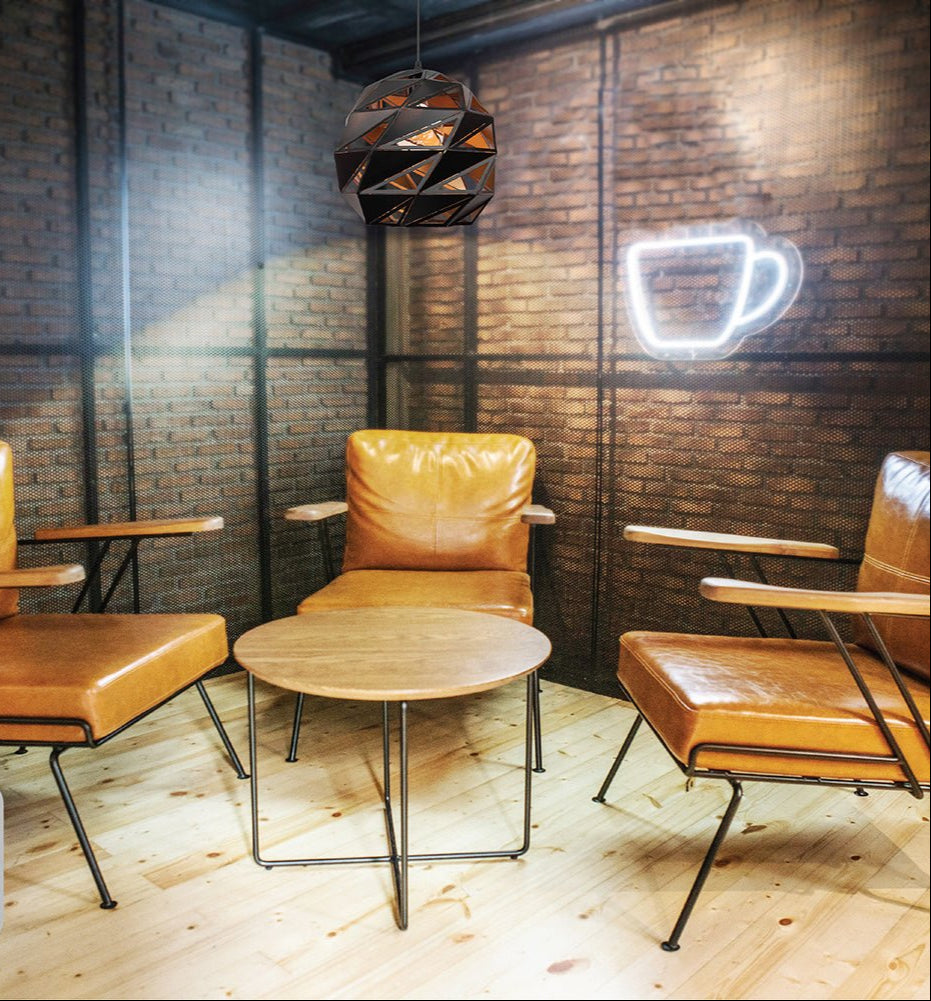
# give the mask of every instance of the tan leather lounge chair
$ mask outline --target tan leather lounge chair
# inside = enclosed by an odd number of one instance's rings
[[[298,605],[298,614],[367,606],[418,606],[456,608],[505,616],[532,625],[534,612],[532,587],[533,549],[529,544],[531,526],[555,523],[554,512],[531,501],[536,461],[535,447],[528,439],[512,434],[444,433],[365,429],[349,436],[346,451],[346,500],[290,508],[285,519],[326,525],[327,519],[346,513],[345,544],[341,573]],[[538,690],[533,708],[537,771],[542,770]],[[295,761],[303,696],[298,697],[289,759]],[[332,575],[333,558],[325,556]]]
[[[197,688],[240,778],[247,777],[202,684],[203,676],[226,660],[228,651],[225,619],[215,614],[128,614],[98,613],[20,614],[18,601],[20,588],[58,586],[83,581],[84,568],[77,564],[17,569],[17,538],[15,533],[12,460],[9,445],[0,441],[0,746],[50,748],[50,766],[105,909],[115,907],[58,761],[68,748],[100,746],[190,686]],[[115,528],[119,538],[140,528]],[[165,524],[150,525],[150,531],[162,535]],[[107,526],[101,526],[94,538],[106,538]]]
[[[744,780],[802,783],[904,791],[920,799],[929,789],[929,456],[928,452],[899,452],[887,456],[878,475],[856,592],[821,591],[773,586],[761,581],[708,578],[701,581],[700,592],[709,600],[749,606],[816,611],[829,640],[628,632],[621,637],[617,677],[639,713],[595,800],[601,801],[644,718],[678,766],[688,776],[724,779],[732,788],[731,799],[665,949],[674,951],[738,806]],[[831,558],[837,550],[817,544],[630,526],[624,535],[635,542],[804,558]],[[831,615],[852,616],[855,642],[844,643]]]

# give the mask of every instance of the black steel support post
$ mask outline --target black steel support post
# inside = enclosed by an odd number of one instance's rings
[[[78,339],[80,356],[83,482],[84,486],[84,517],[89,524],[99,520],[99,491],[96,424],[95,370],[96,360],[93,309],[93,291],[89,178],[89,143],[87,114],[86,11],[84,0],[75,0],[72,10],[73,63],[75,199]],[[97,610],[100,600],[99,578],[91,582],[87,597],[91,608]],[[98,559],[98,545],[92,541],[88,546],[88,560],[92,563]]]
[[[589,661],[596,671],[600,665],[599,634],[600,602],[604,581],[604,465],[606,458],[604,408],[605,396],[604,367],[606,267],[611,267],[613,280],[617,240],[613,231],[609,233],[605,221],[607,200],[605,191],[606,179],[605,166],[606,136],[605,110],[607,95],[612,92],[608,84],[607,61],[607,42],[603,32],[599,39],[599,77],[597,123],[597,231],[598,253],[597,286],[596,378],[596,414],[593,498],[594,502],[593,521],[590,638]]]
[[[387,422],[387,383],[386,379],[387,321],[385,301],[386,285],[386,235],[382,227],[370,226],[366,229],[366,272],[368,277],[366,299],[367,331],[366,359],[367,365],[367,425],[373,428],[384,428]]]
[[[123,404],[125,424],[126,479],[129,520],[137,520],[136,489],[136,469],[134,445],[134,423],[132,308],[130,244],[130,211],[127,106],[125,0],[120,0],[118,7],[118,146],[121,295],[122,309],[121,313],[124,381],[124,397]],[[133,612],[140,611],[138,559],[135,550],[132,555],[132,584]]]
[[[478,352],[478,246],[480,221],[462,228],[463,282],[462,340],[464,365],[463,370],[463,430],[467,432],[478,431],[479,379]],[[479,70],[477,62],[470,60],[466,72],[470,87],[475,93],[479,85]]]
[[[271,560],[271,521],[269,475],[268,397],[267,376],[269,358],[268,349],[266,307],[266,278],[265,271],[267,254],[265,216],[263,67],[263,32],[256,28],[250,30],[251,144],[253,281],[254,395],[254,427],[256,446],[256,495],[258,528],[257,541],[260,582],[261,613],[263,621],[271,620],[273,614]]]

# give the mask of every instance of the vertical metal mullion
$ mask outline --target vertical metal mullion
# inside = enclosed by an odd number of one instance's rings
[[[136,470],[134,446],[134,413],[132,357],[132,321],[129,184],[126,61],[125,0],[119,0],[117,11],[118,120],[118,156],[121,290],[122,309],[121,314],[124,375],[124,409],[128,511],[129,521],[137,518],[136,484]],[[133,553],[131,574],[134,611],[139,611],[139,581],[138,558]]]
[[[367,416],[368,426],[374,428],[384,428],[387,422],[387,366],[385,358],[387,347],[387,312],[385,306],[386,278],[386,235],[382,227],[368,226],[366,231],[367,295],[366,309],[367,313]]]
[[[84,490],[84,517],[87,522],[96,522],[99,518],[99,474],[97,448],[95,379],[96,359],[93,308],[93,282],[91,262],[91,238],[88,123],[87,119],[86,44],[86,8],[84,0],[75,0],[72,10],[74,126],[76,258],[77,280],[77,309],[81,391],[82,451]],[[97,609],[100,603],[100,581],[94,581],[89,596],[90,608]],[[97,545],[91,542],[88,549],[88,561],[93,563],[97,556]]]
[[[251,28],[250,33],[251,114],[252,217],[253,269],[253,318],[255,391],[254,396],[254,420],[256,440],[256,484],[258,523],[258,558],[259,562],[261,613],[264,621],[272,618],[271,537],[267,371],[269,360],[267,332],[265,267],[267,254],[265,216],[263,68],[262,41],[264,34],[261,28]]]
[[[463,374],[463,430],[470,432],[477,430],[478,422],[478,322],[477,297],[478,232],[473,224],[464,231],[463,263],[464,271],[463,336],[464,359]]]
[[[478,222],[463,229],[463,351],[464,355],[463,374],[463,430],[469,432],[477,431],[478,421],[478,312],[477,303],[478,281]],[[467,67],[466,75],[473,93],[479,89],[479,65],[472,59]]]
[[[605,417],[605,381],[604,364],[605,312],[604,305],[606,256],[609,264],[613,264],[613,252],[606,254],[605,197],[605,156],[606,150],[605,101],[610,90],[607,79],[607,41],[603,32],[599,38],[599,75],[597,121],[597,200],[598,204],[597,219],[598,265],[597,287],[596,412],[594,488],[594,513],[590,656],[592,667],[597,671],[599,664],[600,600],[603,581],[604,535],[604,507]]]

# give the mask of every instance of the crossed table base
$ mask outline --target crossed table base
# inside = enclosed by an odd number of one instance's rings
[[[535,628],[501,616],[454,609],[373,607],[310,613],[272,621],[246,632],[234,645],[234,658],[248,673],[248,703],[253,859],[264,868],[374,863],[391,864],[397,905],[396,922],[402,930],[408,926],[408,870],[409,862],[516,858],[528,852],[530,841],[531,789],[533,730],[532,696],[538,669],[551,654],[550,641]],[[255,678],[281,688],[322,697],[382,702],[383,782],[388,854],[349,857],[263,858],[260,845],[255,697]],[[503,850],[415,853],[409,851],[408,706],[411,701],[455,697],[494,689],[522,677],[526,679],[523,833],[521,846]],[[398,704],[400,795],[398,833],[392,804],[389,702]]]

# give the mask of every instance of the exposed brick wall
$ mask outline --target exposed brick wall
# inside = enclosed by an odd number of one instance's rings
[[[632,28],[604,26],[602,35],[535,44],[480,63],[474,90],[494,115],[499,148],[496,197],[477,222],[478,427],[520,430],[538,442],[541,492],[561,516],[545,552],[553,573],[542,596],[556,643],[553,675],[612,692],[617,635],[626,628],[752,629],[751,622],[698,599],[697,578],[721,567],[668,550],[639,550],[622,542],[623,525],[638,522],[821,539],[858,554],[878,462],[892,447],[928,447],[928,5],[907,0],[890,4],[749,0]],[[633,335],[623,301],[622,249],[628,239],[683,223],[718,222],[746,218],[798,245],[807,271],[799,298],[776,327],[744,341],[743,353],[718,363],[657,362],[646,357]],[[603,465],[597,465],[599,385],[594,369],[602,336]],[[485,363],[482,356],[496,352],[532,356],[522,363]],[[799,581],[799,564],[776,568],[783,577]],[[593,560],[601,560],[593,605]],[[439,333],[435,350],[448,350],[449,337]],[[452,270],[446,261],[435,266],[434,278]],[[594,627],[596,659],[586,654]],[[598,473],[603,477],[603,506],[598,503]]]
[[[344,499],[345,495],[345,447],[348,434],[366,424],[367,369],[364,361],[349,359],[321,360],[279,359],[270,364],[268,417],[271,477],[273,598],[275,615],[293,615],[297,604],[326,582],[319,526],[284,520],[284,511],[295,505]],[[339,560],[344,518],[335,518],[328,529],[332,538],[335,559]]]
[[[515,58],[481,64],[476,93],[494,115],[499,152],[495,196],[480,218],[478,318],[480,352],[595,356],[597,351],[598,308],[597,269],[599,254],[599,167],[598,158],[600,41],[595,37],[577,43],[530,51]]]
[[[253,124],[250,36],[243,30],[142,0],[126,4],[126,77],[129,289],[132,327],[131,398],[123,358],[116,5],[103,0],[88,5],[86,24],[88,156],[93,332],[97,355],[90,384],[95,416],[100,515],[110,521],[129,517],[127,403],[131,400],[137,518],[220,513],[227,526],[218,535],[146,546],[141,575],[143,607],[156,609],[212,607],[226,612],[233,637],[260,619],[256,411],[261,355],[256,353]],[[315,547],[278,527],[283,507],[314,498],[336,486],[346,433],[366,421],[366,230],[340,201],[332,176],[332,147],[357,86],[333,81],[326,56],[263,37],[264,203],[267,257],[263,280],[269,409],[273,569],[282,578],[278,611],[288,611]],[[70,5],[55,0],[4,5],[0,121],[3,162],[0,297],[0,431],[16,448],[21,535],[43,523],[74,523],[84,519],[84,496],[75,159]],[[356,359],[313,358],[320,349],[343,349]],[[34,346],[39,354],[9,353],[10,344]],[[130,590],[122,586],[115,605],[127,608]],[[23,560],[43,559],[49,551],[28,550]],[[311,353],[275,360],[276,350]],[[43,352],[60,341],[63,350],[47,357]],[[86,554],[75,549],[62,556],[81,560]]]
[[[269,343],[275,346],[365,350],[367,329],[367,268],[364,227],[339,194],[335,180],[333,155],[346,113],[358,96],[358,85],[333,80],[326,55],[268,37],[263,43],[263,71],[266,229],[268,253],[266,301]]]
[[[256,483],[253,402],[254,370],[248,358],[208,353],[251,345],[253,335],[250,185],[248,38],[243,30],[213,23],[141,0],[127,3],[127,116],[130,292],[133,328],[133,432],[137,517],[167,517],[192,513],[224,516],[225,528],[208,559],[202,546],[183,541],[148,549],[141,560],[145,606],[173,607],[226,607],[234,632],[256,618],[257,547],[254,514]]]
[[[543,532],[538,621],[555,639],[551,677],[611,692],[617,633],[633,627],[747,628],[747,622],[695,598],[695,581],[710,568],[701,558],[630,547],[620,539],[624,523],[648,522],[821,539],[858,551],[877,465],[885,450],[928,445],[928,5],[925,1],[741,0],[683,18],[550,39],[480,60],[469,83],[494,116],[500,152],[496,196],[472,230],[386,233],[388,351],[435,357],[394,364],[388,370],[388,423],[418,428],[512,430],[531,436],[539,450],[538,498],[558,511],[557,527]],[[229,526],[221,536],[157,547],[143,576],[143,594],[164,607],[221,606],[236,633],[259,618],[255,329],[249,37],[244,31],[140,0],[129,0],[130,250],[134,349],[132,371],[139,516],[220,512]],[[366,422],[368,264],[365,229],[335,192],[331,146],[359,87],[332,79],[322,54],[265,37],[262,44],[267,264],[264,273],[273,608],[280,615],[322,580],[311,529],[279,520],[286,506],[339,495],[345,434]],[[16,447],[21,529],[83,517],[83,494],[70,19],[64,0],[6,0],[1,45],[0,430]],[[798,244],[807,270],[800,296],[779,324],[721,362],[660,362],[645,358],[626,319],[620,249],[630,234],[742,216]],[[117,519],[127,512],[117,152],[114,6],[102,0],[88,11],[88,107],[94,327],[98,350],[93,382],[102,515]],[[814,570],[787,564],[776,569],[785,579],[813,581]]]
[[[333,155],[345,115],[357,97],[359,86],[332,80],[328,59],[321,53],[270,38],[263,42],[264,173],[268,261],[265,292],[268,344],[277,349],[313,348],[364,353],[367,342],[367,262],[364,226],[341,198],[334,180]],[[293,614],[297,603],[326,581],[317,529],[282,518],[287,507],[344,497],[344,460],[346,436],[366,423],[367,371],[364,358],[274,358],[268,368],[268,408],[273,606],[275,616]],[[339,518],[332,528],[337,554],[341,535]]]
[[[797,303],[781,323],[744,345],[754,350],[802,351],[927,350],[928,114],[924,98],[928,72],[927,4],[901,0],[890,3],[765,2],[750,0],[739,5],[617,36],[617,89],[613,105],[614,213],[619,232],[657,229],[678,222],[749,218],[798,245],[807,274]],[[617,330],[617,348],[637,350],[626,323]]]
[[[0,187],[0,340],[4,353],[0,370],[0,433],[14,448],[15,485],[19,498],[34,492],[42,501],[19,511],[18,528],[29,532],[37,521],[54,517],[61,511],[78,518],[83,506],[80,476],[80,389],[77,358],[69,341],[73,334],[76,310],[75,229],[72,210],[74,168],[70,138],[72,118],[69,4],[61,0],[39,5],[13,0],[4,4],[0,54],[0,157],[3,172]],[[31,348],[39,344],[59,347],[61,352],[43,359],[13,346]]]
[[[4,84],[0,96],[0,139],[4,168],[0,199],[0,229],[4,235],[0,255],[0,309],[5,337],[20,343],[62,343],[73,333],[74,303],[61,296],[61,288],[75,283],[75,230],[72,210],[74,169],[70,136],[72,113],[69,7],[64,0],[37,5],[20,0],[10,0],[3,8],[3,31],[0,37],[0,72]]]

